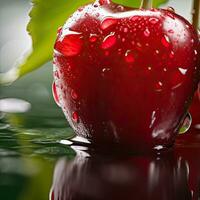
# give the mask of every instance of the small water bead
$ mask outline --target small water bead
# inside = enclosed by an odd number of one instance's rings
[[[181,127],[179,131],[179,134],[183,134],[187,132],[191,126],[192,122],[192,117],[189,112],[188,112],[185,118]]]
[[[150,23],[154,25],[158,23],[159,21],[159,19],[154,17],[151,17],[149,20]]]
[[[169,55],[169,56],[171,59],[174,58],[175,54],[174,51],[171,51]]]
[[[54,73],[54,78],[59,79],[60,77],[58,72],[57,69]]]
[[[71,95],[72,99],[77,100],[78,99],[78,95],[75,90],[72,89],[71,91]]]
[[[105,30],[116,24],[117,24],[117,19],[111,18],[107,18],[102,21],[100,26],[102,30]]]
[[[150,32],[148,28],[146,28],[144,32],[144,36],[147,37],[151,36],[150,35]]]
[[[122,42],[125,42],[125,38],[122,38]]]
[[[167,31],[169,32],[167,33],[169,33],[173,34],[174,32],[175,31],[171,29]]]
[[[125,61],[128,63],[133,63],[135,60],[133,52],[130,50],[128,50],[125,54]]]
[[[56,103],[59,107],[61,106],[59,101],[59,97],[57,91],[56,85],[55,82],[53,82],[52,87],[52,91],[54,99]]]
[[[175,14],[175,9],[172,7],[167,7],[167,10],[171,12],[174,12]]]
[[[139,18],[139,16],[134,16],[132,17],[131,18],[132,21],[137,21]]]
[[[124,29],[124,33],[127,33],[129,29],[126,27]]]
[[[182,75],[186,75],[186,74],[188,70],[189,69],[178,68],[180,72]]]
[[[82,36],[78,33],[76,34],[72,34],[66,35],[61,41],[61,39],[57,41],[54,47],[55,49],[56,50],[65,56],[75,56],[80,53],[82,48],[83,44]]]
[[[165,35],[166,36],[162,37],[161,42],[163,46],[167,48],[170,47],[170,41],[169,37]]]
[[[124,12],[124,7],[120,5],[118,7],[117,5],[117,10],[122,12],[123,10]]]
[[[163,84],[160,80],[159,82],[157,82],[155,86],[155,90],[158,92],[161,92],[163,88]]]
[[[79,122],[79,117],[77,112],[73,112],[72,115],[72,120],[77,123]]]
[[[59,35],[61,33],[62,29],[62,27],[59,27],[57,31],[57,35]]]
[[[122,49],[118,49],[118,54],[121,55],[122,53]]]
[[[166,13],[167,15],[168,16],[172,19],[174,20],[175,18],[174,14],[172,14],[174,13],[170,11],[169,13],[169,11]]]
[[[98,38],[99,37],[95,34],[90,34],[89,41],[92,43],[96,42]]]
[[[116,33],[111,33],[111,34],[105,37],[102,43],[101,48],[104,49],[108,49],[115,45],[117,40],[115,34]]]
[[[194,54],[197,55],[198,54],[197,50],[194,50]]]

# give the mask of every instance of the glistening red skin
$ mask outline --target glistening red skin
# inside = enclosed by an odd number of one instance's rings
[[[54,77],[61,107],[71,126],[78,135],[88,138],[92,143],[98,145],[117,144],[128,149],[143,151],[148,149],[161,149],[172,145],[179,130],[197,86],[199,80],[200,64],[200,54],[199,41],[197,33],[190,23],[180,16],[170,11],[162,9],[140,10],[132,10],[107,1],[98,1],[79,9],[69,18],[63,28],[59,30],[57,39],[55,44],[54,59]]]

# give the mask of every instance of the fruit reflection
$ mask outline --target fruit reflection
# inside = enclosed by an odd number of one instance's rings
[[[180,156],[176,156],[172,153],[159,157],[139,156],[125,157],[101,156],[84,157],[79,155],[72,161],[68,161],[65,159],[59,160],[55,168],[54,177],[52,188],[50,195],[50,200],[89,200],[134,199],[155,199],[163,200],[166,199],[173,200],[184,199],[188,200],[192,198],[194,191],[191,191],[188,184],[189,178],[189,164]]]

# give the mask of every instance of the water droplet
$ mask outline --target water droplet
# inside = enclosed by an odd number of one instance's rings
[[[167,31],[169,32],[167,33],[169,33],[173,34],[174,32],[175,31],[171,29]]]
[[[156,50],[155,53],[158,54],[161,52],[158,50]]]
[[[124,29],[124,33],[127,33],[128,32],[128,28],[126,26]]]
[[[168,48],[170,46],[170,42],[169,37],[165,35],[166,36],[162,37],[161,42],[162,43],[164,47]]]
[[[64,38],[57,40],[55,46],[54,45],[55,50],[56,50],[65,56],[74,56],[80,53],[83,45],[83,41],[81,37],[83,37],[78,33],[74,34],[69,34],[65,36],[64,37]]]
[[[62,29],[62,27],[59,27],[57,31],[57,35],[59,35],[61,33]]]
[[[194,50],[194,54],[197,55],[198,54],[197,50]]]
[[[118,49],[118,54],[121,55],[122,53],[122,49]]]
[[[169,55],[169,56],[171,59],[174,58],[175,53],[172,51],[171,51]]]
[[[163,83],[160,81],[158,82],[157,82],[155,86],[155,90],[158,92],[161,92],[163,87]]]
[[[151,36],[150,35],[150,32],[148,28],[146,28],[144,32],[144,36],[147,37]]]
[[[52,87],[52,91],[54,99],[56,103],[60,108],[61,105],[60,104],[59,97],[57,91],[56,85],[55,82],[53,82]]]
[[[138,16],[134,16],[132,17],[131,18],[132,21],[136,21],[140,18]]]
[[[72,114],[72,118],[74,122],[78,123],[79,119],[78,113],[77,112],[73,112]]]
[[[151,17],[149,20],[150,23],[155,25],[155,24],[159,22],[159,19],[155,18],[156,17]]]
[[[125,42],[125,38],[122,38],[122,42]]]
[[[102,76],[105,77],[108,72],[110,72],[111,69],[109,68],[103,68],[102,71]]]
[[[167,7],[167,10],[171,12],[174,12],[175,14],[175,9],[172,7]]]
[[[111,34],[105,37],[101,46],[102,49],[106,49],[110,48],[114,45],[115,45],[117,39],[116,38],[115,34],[113,33],[111,33]]]
[[[54,75],[54,77],[55,79],[59,79],[60,77],[58,71],[57,70],[53,73]]]
[[[97,41],[97,35],[95,34],[90,34],[89,40],[92,44],[93,43]]]
[[[123,10],[124,12],[124,7],[122,5],[118,5],[120,6],[117,6],[117,10],[122,12]]]
[[[125,61],[128,63],[133,63],[135,60],[133,52],[130,50],[128,50],[125,54]]]
[[[175,19],[175,17],[173,13],[172,12],[168,12],[166,13],[167,15],[168,16],[173,19]]]
[[[182,75],[186,75],[186,74],[188,70],[189,69],[178,68]]]
[[[179,131],[179,134],[183,134],[187,132],[191,126],[192,122],[192,118],[189,112],[188,112],[185,118],[181,127]]]
[[[78,95],[75,90],[72,89],[71,91],[71,95],[72,99],[77,100],[78,99]]]
[[[102,21],[100,26],[102,30],[105,30],[114,25],[117,23],[117,19],[111,18],[107,18]]]

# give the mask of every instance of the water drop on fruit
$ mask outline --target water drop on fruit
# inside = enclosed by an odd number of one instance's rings
[[[168,7],[167,10],[171,12],[174,12],[175,14],[175,9],[172,7]]]
[[[140,18],[138,16],[134,16],[132,17],[131,18],[132,21],[136,21]]]
[[[59,35],[61,33],[62,29],[62,27],[59,27],[57,31],[57,35]]]
[[[100,27],[101,27],[102,30],[105,30],[114,25],[117,23],[117,19],[111,18],[107,18],[103,20]]]
[[[166,36],[162,37],[161,42],[162,43],[164,47],[168,48],[170,46],[170,42],[169,37],[165,35]]]
[[[159,19],[155,18],[156,17],[151,17],[149,20],[150,23],[154,25],[159,22]]]
[[[151,36],[150,35],[150,32],[148,28],[146,28],[144,32],[144,36],[147,37]]]
[[[124,12],[124,7],[120,5],[118,7],[117,5],[117,10],[122,12],[123,10]]]
[[[126,26],[124,29],[124,33],[127,33],[128,32],[128,28]]]
[[[95,34],[91,34],[89,38],[89,40],[92,44],[93,43],[97,41],[97,35]]]
[[[194,54],[197,55],[198,54],[197,50],[194,50]]]
[[[54,99],[56,103],[59,107],[61,106],[59,101],[59,97],[57,91],[56,85],[55,82],[53,82],[52,87],[52,91]]]
[[[160,81],[156,83],[155,88],[155,89],[157,92],[161,92],[162,91],[163,83]]]
[[[188,70],[187,69],[179,68],[178,68],[182,75],[186,75],[186,74]]]
[[[122,38],[122,42],[125,42],[125,38]]]
[[[106,49],[110,48],[115,44],[117,39],[116,38],[115,34],[113,33],[111,33],[111,34],[105,37],[102,43],[101,47],[102,49]]]
[[[175,51],[171,51],[169,55],[169,56],[171,59],[174,58],[175,53],[173,52]]]
[[[72,114],[72,118],[74,122],[78,123],[79,119],[78,113],[77,112],[73,112]]]
[[[72,89],[71,91],[71,95],[72,99],[77,100],[78,98],[78,94],[75,92],[76,91]]]
[[[135,60],[133,52],[132,53],[129,49],[125,54],[125,61],[128,63],[133,63]]]
[[[183,134],[187,132],[191,126],[192,122],[192,118],[189,112],[188,112],[185,118],[181,127],[179,131],[179,134]]]
[[[175,31],[171,29],[167,31],[169,32],[167,33],[169,33],[173,34],[174,32]]]
[[[80,53],[81,49],[82,49],[83,41],[80,34],[69,34],[65,36],[64,37],[64,38],[57,40],[54,47],[55,49],[56,50],[65,56],[74,56]]]
[[[167,16],[168,16],[173,19],[175,19],[175,17],[173,13],[171,12],[167,12]]]

